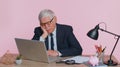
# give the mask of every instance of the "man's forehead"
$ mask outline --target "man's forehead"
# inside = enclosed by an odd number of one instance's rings
[[[41,18],[42,21],[49,20],[50,20],[50,17],[45,17]]]
[[[43,17],[43,19],[42,17],[40,21],[43,23],[49,22],[51,20],[50,17]]]

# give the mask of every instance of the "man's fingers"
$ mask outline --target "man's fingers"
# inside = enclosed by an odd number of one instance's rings
[[[58,56],[58,52],[53,50],[48,50],[47,52],[49,56]]]

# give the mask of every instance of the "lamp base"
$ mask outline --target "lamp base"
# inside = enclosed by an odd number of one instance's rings
[[[109,66],[114,66],[118,65],[118,63],[113,61],[114,60],[109,60],[106,62],[103,63]]]

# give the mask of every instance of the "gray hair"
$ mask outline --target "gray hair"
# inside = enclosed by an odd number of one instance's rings
[[[39,14],[38,19],[41,20],[41,18],[46,17],[50,17],[51,20],[55,15],[55,13],[51,10],[49,9],[46,9],[42,10]]]

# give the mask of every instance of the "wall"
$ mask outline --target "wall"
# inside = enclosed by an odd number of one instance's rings
[[[119,32],[120,26],[119,27],[120,18],[119,20],[120,14],[120,0],[0,0],[0,48],[0,56],[1,56],[8,50],[10,50],[11,53],[18,53],[18,51],[15,43],[14,38],[20,38],[31,39],[33,35],[34,27],[39,26],[38,15],[40,11],[41,10],[47,8],[52,9],[56,14],[58,18],[58,23],[67,24],[73,26],[74,30],[74,32],[81,45],[83,48],[83,54],[94,54],[95,52],[94,44],[101,44],[104,48],[106,45],[107,49],[105,51],[106,54],[110,54],[116,40],[115,41],[114,36],[110,35],[111,34],[105,33],[100,31],[100,36],[98,40],[96,41],[89,38],[86,35],[89,30],[95,27],[95,25],[96,25],[101,22],[105,22],[107,25],[107,30],[114,33],[119,34],[120,34],[120,30]],[[118,42],[118,44],[113,54],[114,54],[116,58],[120,60],[118,51],[120,51],[119,46],[120,48],[120,42]],[[101,24],[100,27],[104,29],[105,28],[104,24]]]

